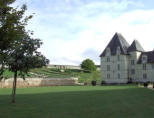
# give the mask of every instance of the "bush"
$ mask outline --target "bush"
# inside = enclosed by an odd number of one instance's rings
[[[101,86],[105,85],[106,84],[105,81],[101,81]]]
[[[92,80],[96,81],[97,80],[101,78],[101,76],[100,71],[93,71],[92,74]]]
[[[81,68],[85,70],[90,72],[95,71],[96,71],[96,67],[93,61],[89,59],[84,60],[81,64]]]
[[[95,80],[91,81],[92,86],[96,86],[97,81],[93,81]]]
[[[144,84],[144,87],[147,87],[148,85],[148,83],[146,81]]]
[[[127,84],[132,84],[133,82],[132,83],[132,78],[129,78]]]
[[[134,83],[137,85],[139,85],[139,82]]]
[[[132,84],[133,82],[132,81],[128,81],[127,84]]]

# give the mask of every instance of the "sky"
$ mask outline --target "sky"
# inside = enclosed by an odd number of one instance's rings
[[[35,13],[33,18],[30,20],[26,29],[34,31],[33,38],[39,38],[42,40],[43,44],[39,50],[50,60],[50,64],[80,65],[83,60],[89,58],[93,60],[96,64],[100,64],[100,58],[99,56],[103,51],[113,36],[116,32],[121,33],[130,45],[134,39],[138,40],[145,50],[149,51],[154,49],[154,6],[153,8],[154,0],[16,0],[13,6],[21,6],[22,4],[26,4],[28,8],[26,15]]]

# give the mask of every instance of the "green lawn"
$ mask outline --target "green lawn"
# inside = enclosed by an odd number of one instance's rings
[[[11,99],[11,89],[0,89],[0,118],[154,118],[154,91],[144,88],[140,88],[133,86],[95,86],[97,87],[89,86],[58,86],[54,87],[50,87],[30,88],[17,88],[17,103],[12,105],[10,101]]]

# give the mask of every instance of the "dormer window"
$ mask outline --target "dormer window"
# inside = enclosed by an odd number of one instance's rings
[[[107,47],[106,52],[106,56],[110,56],[111,52],[109,47]]]
[[[110,62],[110,57],[107,57],[107,62]]]
[[[142,57],[142,61],[143,65],[145,63],[147,63],[147,57],[148,56],[144,55]]]
[[[120,47],[118,45],[117,50],[118,51],[116,51],[118,55],[121,53]]]

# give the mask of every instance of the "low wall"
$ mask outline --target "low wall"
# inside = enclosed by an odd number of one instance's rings
[[[78,78],[67,78],[69,79],[65,78],[67,79],[63,78],[29,78],[25,80],[21,79],[23,78],[18,78],[17,81],[17,86],[18,88],[23,87],[32,87],[47,86],[56,86],[60,85],[58,86],[63,85],[61,86],[66,85],[76,85],[78,82]],[[13,83],[13,79],[11,78],[12,79],[2,80],[0,83],[0,88],[12,88]]]
[[[81,69],[81,67],[80,66],[68,65],[47,65],[47,68],[51,68],[60,69]]]
[[[128,80],[126,79],[107,79],[109,80],[105,79],[106,80],[103,79],[104,82],[105,80],[105,83],[110,84],[123,84],[128,82]]]

